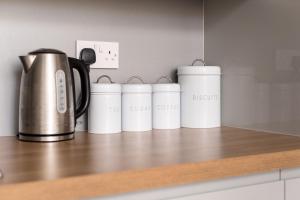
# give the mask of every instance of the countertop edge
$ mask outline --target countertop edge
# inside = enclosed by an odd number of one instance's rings
[[[1,199],[39,199],[42,195],[44,199],[65,199],[63,200],[93,197],[97,196],[116,195],[122,193],[141,191],[181,185],[220,179],[231,177],[267,172],[280,169],[286,169],[300,166],[300,149],[244,156],[192,163],[164,166],[144,169],[123,171],[110,173],[104,173],[73,177],[64,178],[55,180],[26,182],[26,183],[11,184],[0,186],[0,195]]]

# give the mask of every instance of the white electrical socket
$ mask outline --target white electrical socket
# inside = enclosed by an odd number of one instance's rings
[[[104,69],[113,68],[119,68],[119,43],[115,42],[111,42],[91,41],[87,41],[77,40],[76,43],[76,54],[78,59],[80,55],[80,51],[85,48],[93,48],[96,54],[96,63],[92,64],[89,68],[106,68]]]

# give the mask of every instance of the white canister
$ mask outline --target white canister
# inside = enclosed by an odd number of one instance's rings
[[[181,87],[181,126],[189,128],[206,128],[221,127],[221,96],[220,91],[221,71],[220,67],[216,66],[184,66],[178,68],[178,81]]]
[[[153,93],[152,97],[153,105],[152,103],[153,113],[153,128],[156,129],[175,129],[180,128],[180,86],[179,84],[171,83],[165,83],[163,84],[153,84],[152,87]],[[168,78],[166,77],[161,77],[164,78]],[[170,82],[172,82],[169,78]],[[159,80],[156,82],[159,82],[160,78]]]
[[[139,77],[132,77],[127,83],[122,85],[122,130],[129,132],[140,132],[152,130],[152,86],[149,84],[129,84],[130,80],[134,78],[138,78],[143,82]]]
[[[121,132],[121,84],[109,83],[110,84],[104,83],[98,83],[100,79],[105,77],[111,79],[105,75],[100,77],[96,83],[91,83],[91,98],[88,115],[88,131],[91,133],[105,134],[112,133],[117,133]]]

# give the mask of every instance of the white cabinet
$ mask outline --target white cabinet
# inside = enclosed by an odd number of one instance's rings
[[[273,182],[269,183],[256,185],[232,189],[220,191],[208,193],[196,195],[186,196],[183,197],[170,199],[171,200],[284,200],[284,182],[282,181],[276,181],[278,182]]]
[[[210,181],[178,186],[167,188],[163,188],[155,190],[149,191],[128,193],[115,196],[94,198],[93,200],[163,200],[185,200],[183,199],[192,200],[196,199],[215,200],[270,200],[283,200],[284,192],[284,184],[280,180],[280,174],[277,170],[272,172],[260,174],[257,174],[239,177],[233,177],[225,179],[217,180]]]
[[[284,180],[285,180],[285,200],[299,200],[300,198],[300,168],[296,168],[292,169],[289,169],[281,170],[281,179]]]
[[[233,177],[221,180],[216,180],[207,182],[203,182],[168,188],[163,188],[151,191],[123,194],[116,196],[94,198],[93,200],[139,200],[143,199],[148,200],[300,200],[300,168],[291,169],[277,170],[269,173],[257,174],[239,177]]]
[[[285,192],[286,196],[285,200],[299,200],[300,198],[300,178],[295,178],[297,179],[292,179],[286,180],[285,190],[286,190]]]

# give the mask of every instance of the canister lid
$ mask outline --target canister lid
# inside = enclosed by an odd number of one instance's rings
[[[125,93],[151,93],[152,91],[152,86],[149,84],[123,84],[122,87],[122,92]]]
[[[152,87],[153,92],[180,92],[180,85],[175,83],[167,83],[163,84],[163,83],[161,84],[153,84]]]
[[[92,83],[91,86],[91,93],[121,93],[121,85],[119,84],[111,83],[113,84],[109,83]]]
[[[221,70],[219,66],[180,66],[182,67],[178,67],[178,69],[177,74],[180,75],[219,75],[221,74]]]

